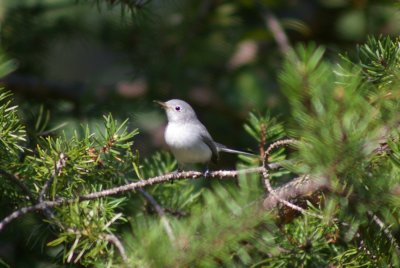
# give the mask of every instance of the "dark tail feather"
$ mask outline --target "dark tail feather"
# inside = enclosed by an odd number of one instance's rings
[[[229,148],[224,145],[217,143],[215,143],[217,147],[219,152],[223,152],[236,154],[240,154],[249,156],[253,157],[257,157],[259,156],[251,153],[250,153],[236,150],[232,149]]]

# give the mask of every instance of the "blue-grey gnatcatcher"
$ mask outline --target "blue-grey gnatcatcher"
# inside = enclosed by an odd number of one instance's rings
[[[239,154],[244,154],[254,156],[253,154],[230,149],[223,145],[215,142],[214,141],[204,125],[199,121],[192,107],[187,102],[177,99],[173,99],[166,102],[154,101],[157,103],[166,111],[168,122],[164,135],[166,144],[167,144],[180,165],[189,164],[215,162],[219,159],[219,152],[223,152]]]

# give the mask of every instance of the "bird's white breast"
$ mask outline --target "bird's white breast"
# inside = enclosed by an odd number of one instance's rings
[[[165,140],[178,162],[182,164],[187,163],[201,163],[208,162],[211,158],[212,153],[209,147],[204,142],[200,134],[194,126],[190,124],[184,123],[169,123],[166,129],[165,134]]]

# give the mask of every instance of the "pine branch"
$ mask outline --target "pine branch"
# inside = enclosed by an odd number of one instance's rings
[[[30,212],[46,210],[52,208],[72,203],[93,200],[109,196],[118,195],[130,191],[141,189],[148,186],[171,182],[175,180],[194,179],[204,178],[204,173],[196,171],[183,171],[185,172],[172,173],[166,174],[116,187],[111,188],[70,199],[60,199],[53,201],[44,201],[34,205],[21,208],[15,211],[0,221],[0,231],[2,231],[6,225],[18,218]],[[299,177],[284,185],[273,190],[273,193],[264,199],[263,204],[264,209],[270,210],[276,207],[283,200],[289,200],[304,196],[326,188],[326,180],[321,178],[317,178],[306,175]],[[222,170],[210,172],[206,179],[228,179],[235,178],[239,175],[257,173],[261,174],[267,170],[263,167],[257,167],[240,170]],[[277,163],[268,164],[268,170],[279,168],[281,165]]]
[[[12,213],[0,222],[0,232],[9,223],[18,218],[30,212],[37,211],[48,211],[48,209],[72,203],[97,199],[143,188],[152,185],[170,182],[183,179],[198,179],[204,177],[203,172],[193,171],[186,171],[177,173],[171,173],[132,183],[88,194],[72,199],[60,199],[53,201],[42,201],[35,205],[24,207],[17,210]],[[321,178],[317,178],[306,175],[299,177],[284,185],[273,190],[269,189],[269,192],[274,192],[264,199],[263,204],[264,209],[269,210],[273,209],[280,203],[303,196],[308,195],[322,189],[326,188],[326,180]],[[242,174],[260,173],[265,175],[266,170],[263,166],[240,170],[222,170],[210,172],[205,179],[225,179],[234,178]],[[277,163],[268,164],[268,170],[279,168],[281,165]],[[275,144],[271,149],[274,148]]]
[[[268,170],[279,168],[281,164],[268,164],[268,168],[260,167],[238,170],[222,170],[210,172],[206,179],[226,179],[235,178],[239,175],[246,174],[258,173],[262,175],[266,183],[269,194],[263,201],[263,209],[270,210],[275,208],[281,203],[304,214],[311,214],[295,204],[293,200],[297,198],[307,196],[314,193],[328,188],[327,179],[320,177],[312,177],[309,175],[304,175],[296,178],[283,186],[273,189],[269,182]],[[45,211],[51,208],[73,203],[97,199],[110,196],[121,194],[129,191],[138,190],[143,193],[147,193],[142,189],[148,186],[171,182],[175,180],[192,179],[199,179],[204,177],[203,172],[193,171],[185,171],[183,172],[166,174],[112,188],[97,192],[95,192],[72,199],[60,199],[53,201],[44,201],[35,205],[24,207],[15,211],[3,219],[0,223],[0,231],[2,231],[6,225],[30,212],[37,211]],[[153,198],[149,198],[149,195],[143,194],[155,207],[161,218],[165,217],[164,210],[158,204]],[[398,245],[390,231],[383,227],[382,222],[374,219],[383,230],[384,228],[386,234],[397,248]],[[116,246],[122,258],[126,262],[126,257],[122,244],[114,243],[117,241],[106,239]],[[168,222],[163,222],[164,226],[167,224],[166,230],[170,239],[174,240],[172,230]],[[267,150],[268,154],[274,148],[278,146],[294,142],[289,139],[286,143],[272,144]],[[311,215],[320,218],[320,215]]]
[[[40,211],[72,203],[93,200],[109,196],[117,195],[149,186],[158,184],[171,182],[175,180],[194,179],[204,178],[203,172],[193,171],[185,171],[183,172],[176,172],[158,176],[144,180],[131,183],[84,195],[69,199],[64,198],[53,201],[44,201],[34,205],[21,208],[15,211],[3,219],[0,223],[0,231],[2,231],[7,224],[20,217],[32,211]],[[239,175],[263,172],[265,170],[264,166],[240,170],[223,170],[210,172],[205,179],[228,179],[237,177]],[[274,169],[280,167],[278,163],[269,165],[269,169]]]

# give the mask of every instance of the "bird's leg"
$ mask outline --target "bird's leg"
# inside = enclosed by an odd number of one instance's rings
[[[210,176],[209,163],[207,163],[205,169],[203,173],[203,176],[206,178]]]
[[[177,169],[171,173],[176,174],[177,174],[183,171],[183,169],[181,165],[178,165]],[[171,183],[172,184],[173,184],[174,180],[172,178]]]
[[[174,171],[172,172],[175,174],[182,172],[183,172],[183,169],[181,165],[178,165],[177,169]]]
[[[183,166],[182,165],[178,163],[177,166],[177,168],[170,173],[177,174],[183,171]]]

